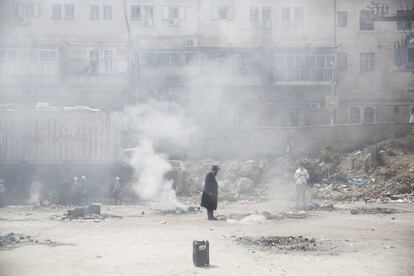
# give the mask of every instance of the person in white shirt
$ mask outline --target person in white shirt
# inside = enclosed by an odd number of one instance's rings
[[[301,208],[305,207],[305,194],[307,187],[307,183],[309,179],[309,174],[307,170],[301,165],[300,166],[295,172],[294,177],[296,185],[296,208]]]

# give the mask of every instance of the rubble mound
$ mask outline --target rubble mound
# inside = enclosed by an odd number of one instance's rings
[[[240,199],[244,199],[249,196],[259,197],[267,195],[265,191],[267,186],[273,184],[274,181],[288,179],[290,180],[294,171],[294,167],[288,159],[280,157],[274,160],[267,159],[259,160],[231,160],[215,161],[211,160],[193,161],[188,161],[184,162],[185,171],[183,177],[183,185],[188,188],[188,193],[190,194],[202,191],[203,188],[205,175],[210,171],[212,165],[219,165],[220,169],[217,179],[219,183],[220,195],[221,200],[235,201]]]
[[[379,143],[368,146],[361,150],[343,155],[340,162],[336,168],[336,172],[326,177],[322,184],[315,185],[314,190],[314,194],[318,197],[323,199],[338,200],[373,200],[389,201],[394,197],[398,195],[403,195],[412,194],[414,190],[414,133],[404,137],[388,139]]]
[[[313,251],[317,250],[319,244],[315,238],[308,238],[301,236],[293,237],[295,236],[269,236],[267,237],[261,237],[257,238],[251,237],[240,237],[236,238],[236,242],[240,244],[258,246],[262,248],[273,248],[281,250],[306,251]]]

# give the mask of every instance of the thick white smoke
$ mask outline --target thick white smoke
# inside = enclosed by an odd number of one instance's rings
[[[133,187],[137,194],[143,199],[147,201],[153,202],[157,209],[175,209],[183,206],[178,202],[172,181],[167,179],[166,175],[173,169],[169,161],[169,153],[167,149],[186,147],[190,143],[192,135],[195,133],[195,129],[190,122],[186,119],[185,112],[177,106],[168,103],[154,102],[149,103],[127,108],[123,113],[124,125],[129,134],[130,140],[129,142],[132,147],[132,152],[129,156],[129,164],[134,168],[135,180]]]

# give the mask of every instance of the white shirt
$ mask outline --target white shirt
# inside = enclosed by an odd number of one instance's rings
[[[309,179],[309,175],[307,170],[303,168],[300,168],[295,171],[294,178],[296,182],[296,184],[300,185],[304,185],[306,184],[308,179]]]

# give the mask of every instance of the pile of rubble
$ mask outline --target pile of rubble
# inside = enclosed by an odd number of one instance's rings
[[[184,163],[185,171],[183,177],[183,184],[187,187],[190,194],[196,192],[201,192],[204,184],[204,178],[213,165],[218,164],[221,168],[217,178],[219,183],[220,197],[223,200],[236,200],[244,197],[251,196],[257,197],[266,196],[265,190],[267,186],[272,185],[274,181],[283,181],[283,179],[291,179],[294,169],[290,161],[284,158],[280,158],[273,160],[248,160],[244,161],[238,160],[214,161],[213,160],[195,161],[188,161]]]
[[[325,178],[313,187],[313,192],[316,197],[331,200],[357,200],[389,202],[403,202],[412,200],[414,192],[414,135],[409,135],[405,137],[390,139],[384,141],[370,146],[362,150],[351,153],[342,157],[341,161],[336,168],[336,172]]]
[[[236,243],[252,246],[257,246],[261,248],[273,248],[281,250],[307,251],[314,251],[318,249],[318,243],[315,238],[306,238],[302,236],[296,236],[298,237],[290,236],[271,236],[267,237],[262,237],[258,238],[248,237],[236,237]]]

